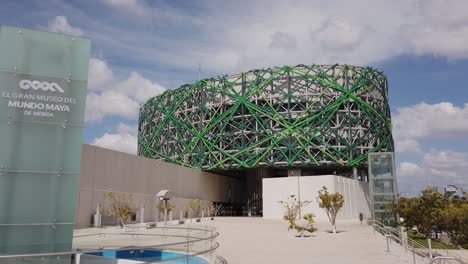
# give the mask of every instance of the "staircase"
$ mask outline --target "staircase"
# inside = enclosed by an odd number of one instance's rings
[[[468,264],[468,261],[460,255],[448,249],[436,249],[431,250],[412,239],[407,237],[406,233],[402,232],[398,229],[393,227],[384,225],[384,224],[377,220],[368,219],[367,223],[373,227],[374,232],[379,233],[386,237],[387,243],[387,252],[391,252],[390,243],[394,242],[404,248],[405,252],[412,254],[413,264],[422,263],[445,263],[455,263]]]

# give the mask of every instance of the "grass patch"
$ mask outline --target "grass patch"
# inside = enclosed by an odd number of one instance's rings
[[[428,243],[426,239],[423,235],[419,234],[416,233],[412,231],[408,231],[407,233],[408,237],[414,240],[418,243],[427,248],[428,248]],[[431,245],[433,250],[434,249],[459,249],[453,246],[442,242],[437,240],[432,240]]]

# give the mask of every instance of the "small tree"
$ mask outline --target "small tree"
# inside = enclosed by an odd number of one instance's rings
[[[328,192],[327,188],[324,185],[322,189],[318,192],[319,200],[319,207],[325,209],[325,210],[330,221],[332,225],[332,229],[334,234],[336,234],[336,218],[338,213],[343,206],[344,202],[344,198],[340,193],[336,192],[332,194]]]
[[[109,192],[105,193],[105,197],[111,201],[111,205],[110,208],[105,210],[105,214],[109,216],[115,216],[118,218],[119,224],[122,229],[128,219],[128,218],[136,214],[136,210],[132,203],[133,203],[131,194],[121,193],[117,193]]]
[[[417,231],[426,237],[430,253],[430,257],[432,257],[432,249],[431,240],[432,234],[442,229],[442,213],[446,205],[446,198],[434,188],[430,187],[422,191],[421,195],[416,198],[410,198],[400,197],[396,205],[393,206],[395,212],[399,214],[404,219],[402,224],[406,229],[410,229],[416,225]]]
[[[189,201],[188,205],[189,209],[189,213],[190,217],[194,217],[197,218],[199,217],[201,213],[202,203],[201,201],[197,199],[198,200],[193,200]]]
[[[445,200],[443,195],[438,192],[436,188],[428,188],[424,190],[423,189],[421,197],[418,200],[417,208],[416,210],[419,216],[416,225],[419,233],[423,234],[426,238],[428,242],[429,251],[432,252],[431,237],[433,233],[439,231],[441,226],[441,211],[445,205]]]
[[[284,212],[283,219],[288,222],[288,230],[294,229],[299,232],[301,237],[304,236],[304,232],[307,231],[311,233],[316,231],[317,229],[313,226],[314,222],[313,217],[315,216],[312,214],[305,214],[300,220],[299,214],[303,208],[311,203],[310,201],[298,201],[295,195],[291,195],[286,201],[279,201],[283,208]]]
[[[397,214],[404,220],[399,223],[407,230],[409,230],[416,226],[418,222],[420,222],[419,218],[422,217],[418,213],[418,205],[419,203],[418,198],[410,198],[401,196],[392,206],[392,211]]]
[[[441,223],[441,230],[447,233],[451,243],[455,245],[463,248],[468,249],[468,202],[458,199],[460,200],[453,201],[445,208],[442,210],[440,219]]]
[[[222,204],[218,204],[212,203],[208,206],[208,214],[213,217],[215,217],[221,215],[223,211]]]

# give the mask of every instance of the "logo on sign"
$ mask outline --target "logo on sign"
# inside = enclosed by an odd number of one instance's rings
[[[33,80],[34,81],[28,80],[21,80],[19,83],[19,87],[24,90],[28,90],[29,89],[47,91],[64,93],[64,91],[61,86],[56,83],[53,82],[49,83],[49,82]]]

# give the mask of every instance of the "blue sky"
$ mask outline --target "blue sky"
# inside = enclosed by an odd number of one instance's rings
[[[5,1],[0,6],[0,24],[17,26],[90,37],[92,44],[84,142],[132,153],[136,152],[136,126],[139,106],[148,98],[164,91],[198,79],[198,65],[201,65],[200,77],[235,73],[251,69],[279,65],[341,63],[373,66],[385,72],[389,80],[389,89],[397,154],[399,189],[402,193],[413,194],[428,184],[442,186],[450,183],[468,188],[468,89],[466,79],[468,72],[468,0],[406,0],[386,1],[382,0],[332,1],[232,1],[228,2],[214,1],[87,0],[81,1],[49,0]]]

